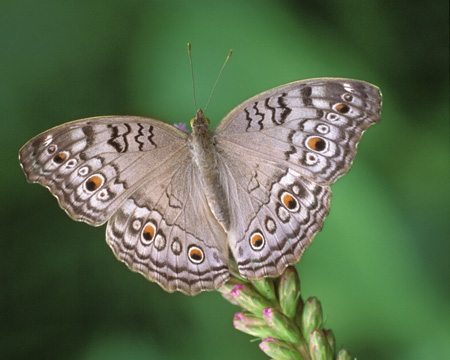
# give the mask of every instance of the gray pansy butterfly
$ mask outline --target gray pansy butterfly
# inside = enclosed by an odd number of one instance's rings
[[[291,83],[269,90],[247,100],[231,111],[213,131],[209,131],[209,121],[200,109],[191,123],[192,135],[167,124],[150,118],[117,116],[98,117],[75,121],[54,128],[35,137],[20,150],[20,161],[27,180],[45,185],[57,198],[61,207],[74,219],[96,226],[108,222],[106,233],[107,241],[118,259],[169,291],[177,290],[190,294],[219,288],[229,277],[229,251],[235,259],[240,273],[244,278],[255,279],[280,275],[288,265],[296,263],[321,227],[328,213],[331,194],[329,185],[349,170],[356,153],[357,144],[366,129],[380,120],[381,96],[379,89],[362,81],[334,78],[320,78]]]

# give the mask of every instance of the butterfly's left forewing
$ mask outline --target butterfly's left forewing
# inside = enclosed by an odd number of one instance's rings
[[[35,137],[22,147],[19,154],[21,165],[28,181],[39,183],[48,188],[57,199],[61,207],[74,219],[98,226],[107,221],[125,199],[144,183],[157,176],[162,164],[181,162],[188,155],[183,150],[186,143],[187,134],[169,125],[156,120],[137,117],[97,117],[71,122],[51,129]]]

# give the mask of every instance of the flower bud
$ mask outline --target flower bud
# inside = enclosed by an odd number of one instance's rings
[[[238,302],[232,297],[231,292],[233,289],[235,285],[240,284],[238,285],[243,285],[243,283],[238,279],[234,277],[230,277],[229,281],[228,281],[224,284],[218,290],[226,300],[235,305],[239,306]]]
[[[235,328],[243,332],[256,337],[263,338],[270,337],[274,336],[273,330],[269,328],[261,318],[257,316],[250,313],[239,312],[234,315],[233,324]]]
[[[231,291],[230,294],[234,300],[241,307],[261,317],[262,308],[263,309],[271,305],[270,304],[269,301],[264,298],[254,289],[248,285],[236,284]]]
[[[312,331],[316,329],[320,329],[323,322],[323,318],[321,304],[319,300],[315,297],[310,297],[305,303],[303,308],[301,328],[304,337],[306,341],[309,341],[309,336]]]
[[[303,299],[300,297],[298,301],[296,312],[294,319],[294,321],[298,328],[300,329],[302,328],[301,323],[302,325],[303,308],[304,306]]]
[[[272,358],[282,360],[305,360],[298,352],[295,348],[284,342],[274,338],[265,338],[259,345],[262,351]]]
[[[312,360],[333,360],[333,355],[331,349],[325,336],[322,330],[313,330],[310,335],[310,351]]]
[[[276,299],[276,296],[274,288],[273,280],[269,278],[263,278],[259,280],[255,280],[251,281],[251,282],[258,292],[268,300],[271,301]]]
[[[296,269],[292,266],[288,266],[280,278],[279,283],[278,289],[279,301],[282,312],[288,317],[292,319],[295,317],[297,309],[298,301],[300,297],[300,284],[298,275]]]
[[[323,331],[329,345],[332,353],[334,357],[336,350],[335,337],[333,331],[330,329]]]
[[[288,318],[283,314],[279,311],[270,307],[263,310],[263,319],[266,324],[273,330],[277,338],[290,342],[294,344],[298,344],[301,340],[301,335],[299,329],[295,325],[292,320]]]
[[[336,360],[351,360],[351,356],[348,350],[344,349],[341,349],[338,354],[336,358]]]

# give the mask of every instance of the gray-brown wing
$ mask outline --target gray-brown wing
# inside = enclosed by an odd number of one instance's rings
[[[238,266],[239,272],[242,276],[252,279],[259,279],[266,277],[279,276],[287,266],[298,262],[303,252],[310,244],[315,234],[319,232],[328,213],[331,194],[329,186],[323,186],[315,183],[303,177],[295,171],[275,162],[262,161],[258,157],[229,155],[228,152],[226,158],[219,158],[219,164],[223,178],[223,184],[230,202],[231,216],[231,223],[228,239],[231,250]]]
[[[357,145],[366,129],[380,120],[381,96],[379,89],[372,85],[362,81],[334,78],[321,78],[295,82],[275,88],[260,94],[244,102],[229,113],[215,130],[217,146],[226,152],[247,154],[271,161],[276,161],[294,170],[310,180],[322,185],[329,185],[348,171],[356,154]]]
[[[144,183],[151,180],[164,164],[181,163],[187,155],[185,150],[187,134],[165,123],[152,119],[137,117],[97,117],[72,122],[56,127],[37,136],[22,147],[19,154],[21,165],[29,182],[37,182],[48,188],[57,199],[61,207],[74,219],[97,226],[107,221],[123,201]]]
[[[229,278],[228,267],[228,251],[225,232],[214,217],[209,208],[200,181],[197,168],[188,161],[178,168],[169,167],[155,179],[149,182],[132,194],[108,222],[107,233],[107,240],[118,259],[126,263],[131,270],[139,272],[149,279],[158,283],[166,290],[171,292],[177,290],[193,296],[200,291],[217,289]]]
[[[221,159],[221,180],[228,194],[231,214],[231,228],[228,235],[230,247],[239,267],[239,271],[243,276],[254,279],[280,275],[286,266],[298,261],[303,251],[311,242],[315,234],[321,229],[324,219],[328,213],[331,194],[329,187],[336,179],[348,171],[356,154],[357,145],[366,129],[380,120],[381,96],[379,89],[365,82],[347,79],[322,78],[295,82],[267,91],[248,100],[230,112],[215,130],[215,143]]]

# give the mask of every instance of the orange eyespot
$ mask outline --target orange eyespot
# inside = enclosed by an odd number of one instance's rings
[[[318,137],[312,137],[308,139],[307,143],[307,147],[311,149],[312,150],[319,151],[323,151],[326,147],[326,143],[322,138]]]
[[[256,232],[252,234],[250,238],[250,243],[251,247],[255,250],[261,250],[264,246],[265,243],[263,235],[259,232]]]
[[[191,262],[192,262],[195,264],[199,264],[203,262],[204,258],[204,254],[202,250],[198,247],[194,246],[190,246],[188,250],[188,256]]]
[[[290,211],[295,211],[297,210],[299,205],[297,199],[293,196],[290,194],[286,192],[284,192],[281,197],[281,200],[284,206]]]
[[[350,111],[350,107],[348,105],[344,104],[337,104],[339,105],[335,105],[337,106],[335,107],[337,111],[344,114]]]
[[[156,231],[156,229],[154,225],[150,223],[147,223],[143,229],[142,233],[142,237],[143,241],[147,243],[151,243],[153,241]]]
[[[95,176],[92,176],[86,181],[85,186],[88,191],[92,192],[96,190],[101,187],[104,181],[105,180],[101,177],[97,175],[93,175]]]
[[[63,152],[60,153],[54,156],[53,161],[58,164],[60,164],[66,160],[67,156],[67,154]]]

